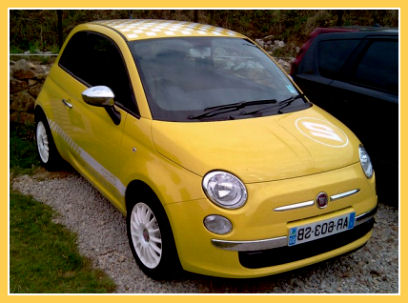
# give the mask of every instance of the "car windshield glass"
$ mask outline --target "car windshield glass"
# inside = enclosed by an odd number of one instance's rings
[[[286,76],[266,54],[249,41],[238,38],[206,37],[174,38],[151,39],[128,42],[138,68],[149,104],[153,119],[168,121],[195,121],[190,117],[199,117],[206,120],[218,120],[251,118],[251,115],[239,115],[242,106],[233,107],[206,115],[200,115],[210,108],[243,102],[266,100],[272,100],[277,103],[300,94]],[[251,106],[251,110],[256,111],[257,116],[277,114],[280,109],[261,111],[262,107],[269,108],[265,102],[246,103]],[[304,102],[293,104],[293,111],[302,109],[311,106]]]

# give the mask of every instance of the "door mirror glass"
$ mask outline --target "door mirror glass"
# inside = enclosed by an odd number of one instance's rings
[[[105,86],[94,86],[87,89],[82,92],[82,97],[85,102],[89,104],[94,106],[105,107],[110,107],[114,105],[114,98],[115,96],[113,92],[109,87]]]

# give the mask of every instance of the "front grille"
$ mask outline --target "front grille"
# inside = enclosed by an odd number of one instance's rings
[[[242,266],[249,268],[259,268],[283,264],[307,258],[339,248],[360,238],[367,234],[372,229],[374,222],[373,218],[357,226],[353,229],[339,234],[290,247],[288,246],[272,249],[260,251],[244,252],[239,252],[239,260]]]

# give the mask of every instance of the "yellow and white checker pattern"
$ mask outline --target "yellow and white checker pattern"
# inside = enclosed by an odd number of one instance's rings
[[[92,23],[101,24],[112,28],[118,31],[130,41],[133,40],[155,38],[171,37],[190,36],[212,36],[243,37],[242,35],[236,32],[226,29],[209,25],[202,24],[183,21],[168,20],[148,19],[144,20],[138,19],[119,19],[115,20],[105,20],[92,22]]]

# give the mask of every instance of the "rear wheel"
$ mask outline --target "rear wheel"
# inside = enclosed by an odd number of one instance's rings
[[[165,279],[175,277],[180,271],[179,262],[169,222],[162,207],[155,202],[146,201],[135,203],[128,212],[127,221],[128,236],[132,252],[139,266],[145,274],[155,279]]]
[[[57,150],[53,139],[51,133],[49,126],[46,119],[43,114],[36,122],[36,127],[35,136],[38,154],[41,163],[46,169],[51,170],[55,170],[59,168],[61,163],[61,158]]]

